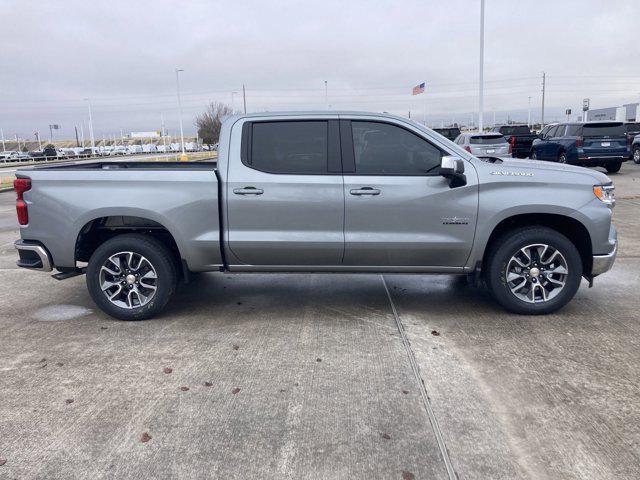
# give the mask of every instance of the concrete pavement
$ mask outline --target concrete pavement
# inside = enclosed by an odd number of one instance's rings
[[[619,188],[615,219],[620,232],[620,255],[613,271],[597,279],[592,290],[584,282],[576,298],[558,314],[542,317],[511,316],[496,306],[483,289],[470,288],[463,279],[451,276],[384,275],[389,296],[379,275],[246,275],[206,274],[181,289],[161,317],[145,322],[122,323],[105,316],[92,304],[81,276],[58,283],[46,274],[17,270],[12,242],[17,236],[12,193],[0,194],[0,459],[0,478],[231,478],[392,479],[449,478],[437,435],[439,431],[458,479],[640,479],[640,339],[638,287],[640,283],[639,166],[624,164],[622,174],[612,176]],[[428,416],[432,409],[437,426]]]

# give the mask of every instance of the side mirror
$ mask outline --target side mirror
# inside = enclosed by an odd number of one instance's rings
[[[450,188],[454,188],[465,185],[467,182],[464,173],[465,170],[464,165],[464,161],[460,158],[456,156],[451,156],[447,155],[442,157],[439,171],[439,175],[448,179]]]

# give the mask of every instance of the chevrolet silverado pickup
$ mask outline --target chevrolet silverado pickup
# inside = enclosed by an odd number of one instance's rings
[[[561,308],[574,296],[584,276],[588,281],[610,269],[616,256],[617,238],[611,220],[614,203],[613,185],[606,174],[570,165],[493,158],[483,161],[438,134],[407,119],[386,114],[314,112],[249,114],[229,117],[222,125],[217,162],[101,162],[28,167],[19,170],[15,181],[16,205],[21,237],[16,243],[20,267],[48,272],[55,269],[58,280],[85,273],[88,290],[95,303],[107,314],[123,320],[141,320],[157,314],[168,302],[179,281],[188,281],[193,272],[348,272],[461,274],[485,283],[496,301],[512,312],[523,314],[545,314]]]

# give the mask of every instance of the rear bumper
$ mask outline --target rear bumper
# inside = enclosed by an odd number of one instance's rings
[[[582,156],[578,157],[577,163],[583,165],[590,165],[597,166],[615,162],[623,162],[627,161],[630,157],[621,155],[619,156],[594,157],[586,156]]]
[[[19,267],[40,271],[48,272],[52,271],[53,266],[50,254],[44,246],[39,243],[31,241],[19,240],[13,243],[19,254],[19,260],[16,262]]]

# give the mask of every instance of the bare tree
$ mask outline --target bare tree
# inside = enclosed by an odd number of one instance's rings
[[[205,112],[196,116],[196,125],[198,129],[198,136],[202,139],[205,144],[212,144],[217,143],[219,138],[222,120],[233,113],[232,108],[223,103],[217,102],[212,102],[207,107]]]

